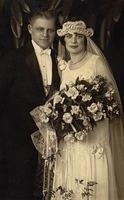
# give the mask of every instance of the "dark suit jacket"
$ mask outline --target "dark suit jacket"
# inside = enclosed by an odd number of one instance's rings
[[[30,42],[28,45],[20,49],[13,53],[1,62],[0,67],[0,130],[3,140],[6,141],[6,145],[10,146],[10,150],[15,144],[15,149],[24,144],[30,138],[30,134],[34,132],[37,128],[35,124],[30,115],[30,111],[37,106],[42,104],[52,95],[53,91],[59,89],[60,81],[57,68],[56,56],[53,51],[51,51],[52,61],[52,84],[50,89],[50,93],[46,97],[45,93],[42,79],[38,63],[33,47]]]

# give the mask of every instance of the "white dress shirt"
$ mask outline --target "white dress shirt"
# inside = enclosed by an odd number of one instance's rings
[[[46,87],[51,85],[52,81],[52,61],[50,53],[51,53],[51,49],[46,49],[44,50],[40,47],[32,40],[32,44],[34,48],[36,55],[36,56],[38,60],[39,65],[42,76],[44,86],[46,89]]]

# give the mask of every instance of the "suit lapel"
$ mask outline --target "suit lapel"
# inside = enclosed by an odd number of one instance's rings
[[[36,86],[38,89],[40,93],[41,95],[42,93],[42,98],[45,97],[47,99],[53,94],[54,90],[58,90],[59,89],[60,81],[60,80],[57,67],[56,58],[55,54],[54,54],[53,50],[51,50],[52,66],[52,81],[48,95],[46,96],[44,88],[43,81],[39,66],[36,55],[35,54],[34,48],[33,47],[31,43],[29,43],[27,47],[26,54],[26,64],[29,69],[29,71],[31,75],[33,80],[34,80],[34,84],[36,84]]]
[[[27,56],[26,57],[26,63],[29,69],[30,74],[31,74],[34,81],[37,87],[40,91],[43,96],[45,96],[45,91],[44,89],[42,77],[39,66],[35,53],[34,49],[33,48],[32,44],[29,44],[28,48],[30,49],[26,51],[29,52]]]
[[[57,91],[59,89],[60,81],[59,74],[58,73],[57,64],[56,60],[57,60],[55,55],[52,49],[51,51],[52,65],[52,81],[49,92],[47,96],[47,99],[52,96],[56,89]]]

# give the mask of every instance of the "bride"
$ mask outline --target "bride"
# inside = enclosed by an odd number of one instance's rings
[[[68,141],[60,140],[58,146],[59,152],[56,156],[54,171],[54,176],[52,184],[52,193],[51,200],[80,200],[84,199],[89,200],[124,200],[124,179],[122,174],[124,170],[123,145],[123,136],[122,111],[121,115],[118,119],[111,121],[113,120],[106,119],[98,123],[98,125],[93,129],[92,134],[87,135],[83,141],[70,142]],[[93,78],[97,75],[101,75],[107,78],[109,82],[111,82],[116,92],[117,99],[121,107],[120,99],[117,87],[112,74],[105,58],[100,50],[94,43],[90,38],[93,34],[93,29],[87,28],[85,22],[80,20],[69,20],[63,24],[62,29],[57,30],[57,34],[61,39],[65,46],[68,53],[69,53],[70,59],[67,63],[59,59],[58,63],[61,75],[61,89],[65,88],[66,84],[69,84],[75,81],[77,77],[81,77],[89,80]]]
[[[122,132],[121,128],[122,124],[121,120],[111,122],[107,119],[98,124],[94,129],[92,134],[88,135],[84,141],[77,141],[72,143],[70,142],[60,141],[59,146],[60,153],[61,154],[57,155],[55,168],[54,173],[53,190],[56,191],[51,200],[61,200],[65,199],[80,200],[84,199],[101,200],[120,200],[124,199],[124,179],[120,176],[122,176],[120,170],[124,169],[124,163],[122,155],[123,151],[120,143],[123,138]],[[57,33],[61,38],[65,44],[66,49],[70,55],[70,59],[66,65],[62,66],[60,61],[61,79],[61,89],[65,88],[65,85],[75,81],[78,76],[85,79],[89,79],[93,78],[97,75],[101,75],[105,77],[113,83],[113,87],[116,89],[118,101],[120,101],[118,91],[114,80],[106,61],[104,57],[98,48],[89,37],[93,35],[92,29],[86,27],[85,23],[79,20],[75,21],[76,20],[64,22],[62,29],[57,30]],[[94,183],[91,188],[91,196],[85,195],[84,190],[87,189],[87,183],[91,181]]]

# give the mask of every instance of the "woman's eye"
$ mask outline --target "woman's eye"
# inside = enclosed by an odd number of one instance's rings
[[[66,37],[67,38],[71,38],[73,36],[70,34],[66,34],[65,38]]]
[[[85,37],[81,34],[77,34],[77,38],[80,38],[78,39]]]

